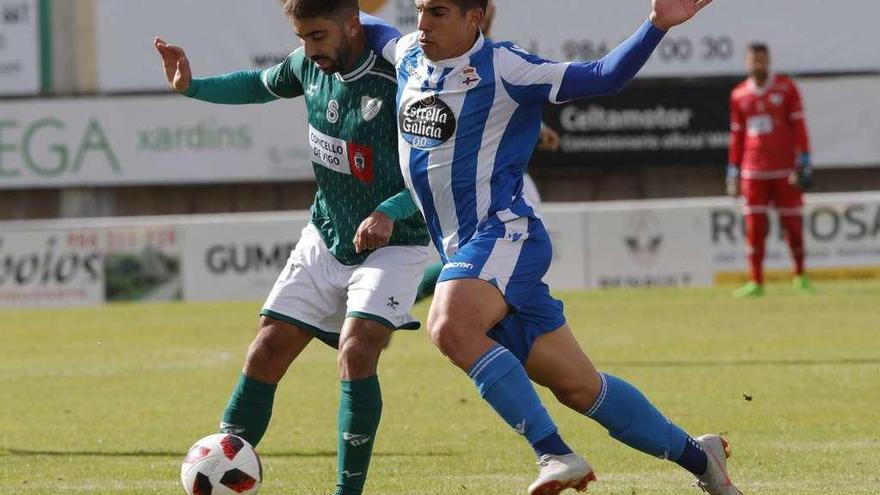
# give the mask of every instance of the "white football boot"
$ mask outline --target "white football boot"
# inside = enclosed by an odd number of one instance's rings
[[[592,469],[583,458],[576,454],[572,453],[564,455],[556,455],[546,454],[540,457],[538,463],[540,470],[538,477],[528,488],[528,495],[557,495],[564,490],[571,488],[581,492],[586,490],[589,483],[597,479]]]
[[[707,455],[708,460],[706,473],[698,478],[694,485],[710,495],[742,495],[741,491],[734,486],[727,469],[727,459],[732,453],[726,440],[717,435],[707,434],[695,439]]]

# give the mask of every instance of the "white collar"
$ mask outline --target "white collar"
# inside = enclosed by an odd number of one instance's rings
[[[438,61],[432,61],[425,57],[426,62],[430,65],[442,68],[454,68],[460,66],[464,62],[469,66],[471,56],[480,51],[484,46],[485,42],[485,38],[483,34],[479,32],[479,36],[473,46],[465,53],[457,57]]]

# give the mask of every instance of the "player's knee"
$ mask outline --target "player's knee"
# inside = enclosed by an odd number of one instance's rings
[[[376,374],[377,365],[384,343],[377,340],[361,339],[344,339],[340,344],[339,351],[337,357],[337,364],[341,380],[354,380],[367,378]]]
[[[283,374],[289,364],[289,355],[293,352],[285,339],[281,334],[281,330],[272,323],[267,321],[263,321],[254,340],[250,344],[246,360],[246,370],[259,371],[262,376]]]
[[[428,332],[432,343],[442,352],[446,355],[452,357],[454,354],[460,340],[457,329],[450,318],[444,315],[442,315],[432,319],[429,323]]]
[[[595,376],[580,377],[574,376],[566,377],[565,380],[551,389],[558,401],[562,404],[581,414],[590,409],[597,399],[601,389],[601,380],[596,372]]]

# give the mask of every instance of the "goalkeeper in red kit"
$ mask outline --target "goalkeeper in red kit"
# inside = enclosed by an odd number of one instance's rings
[[[768,210],[772,205],[779,215],[794,264],[793,287],[804,292],[812,292],[812,287],[804,272],[803,191],[811,186],[813,175],[803,107],[798,89],[790,78],[771,73],[769,47],[755,42],[748,47],[746,62],[750,77],[733,89],[731,97],[731,137],[727,178],[727,191],[732,197],[743,196],[750,272],[750,281],[733,294],[738,298],[761,296],[764,292],[763,266],[766,238],[768,234]]]

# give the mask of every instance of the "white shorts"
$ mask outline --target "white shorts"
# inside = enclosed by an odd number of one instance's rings
[[[349,266],[339,262],[328,249],[318,231],[312,224],[308,224],[303,230],[299,241],[289,258],[287,265],[279,276],[262,309],[261,315],[300,327],[331,346],[338,347],[339,334],[346,317],[355,317],[377,321],[392,329],[417,329],[421,326],[410,314],[425,267],[432,255],[428,246],[387,246],[373,252],[362,264]]]

